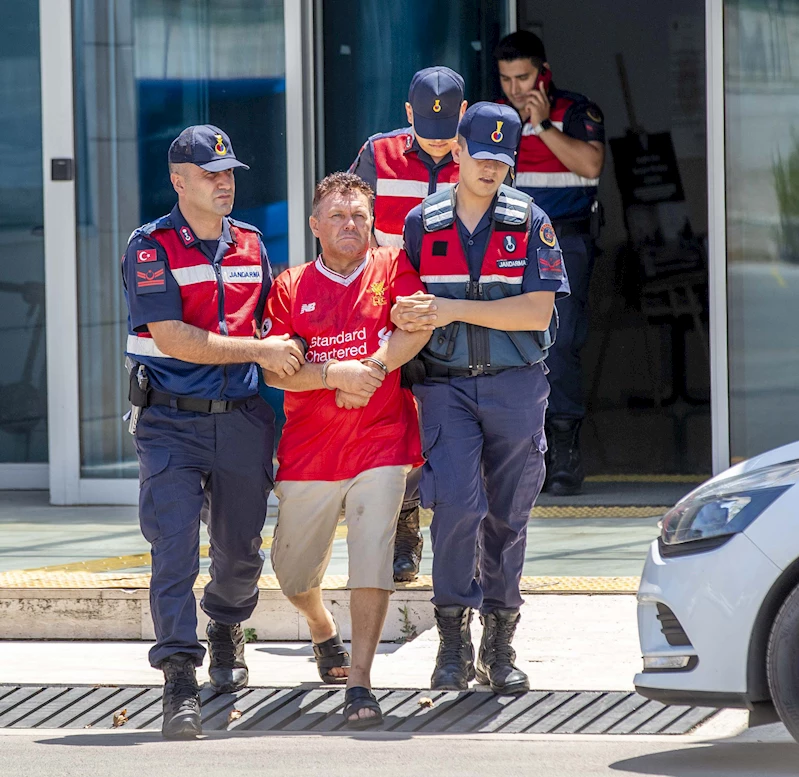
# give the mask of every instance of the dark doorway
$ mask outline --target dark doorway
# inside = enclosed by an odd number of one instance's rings
[[[711,470],[710,382],[707,319],[707,213],[704,1],[686,0],[646,5],[632,0],[563,0],[557,4],[540,0],[518,0],[518,28],[531,30],[543,38],[556,85],[588,96],[603,108],[609,141],[599,194],[607,219],[598,242],[599,254],[591,286],[591,331],[583,355],[588,413],[582,434],[583,452],[588,475],[587,492],[593,482],[690,482]]]

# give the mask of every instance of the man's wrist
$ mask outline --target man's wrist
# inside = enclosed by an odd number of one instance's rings
[[[321,376],[323,387],[328,390],[334,390],[338,387],[329,382],[329,368],[340,362],[335,359],[329,359],[322,365]]]
[[[372,364],[383,371],[386,376],[388,376],[390,371],[387,365],[381,360],[373,356],[369,356],[361,359],[361,363],[365,364],[369,363]]]
[[[538,135],[548,130],[553,128],[553,123],[548,117],[541,120],[538,124],[533,127],[533,134]]]

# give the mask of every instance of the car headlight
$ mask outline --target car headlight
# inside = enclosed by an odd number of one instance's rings
[[[736,474],[726,478],[714,479],[691,492],[673,507],[662,519],[660,540],[661,550],[665,555],[706,550],[720,545],[729,540],[731,536],[744,530],[772,503],[799,480],[799,460],[781,463],[753,471]]]

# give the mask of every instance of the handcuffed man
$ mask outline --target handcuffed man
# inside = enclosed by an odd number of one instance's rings
[[[399,295],[411,295],[424,287],[398,247],[370,249],[373,191],[362,179],[350,173],[334,173],[316,185],[310,226],[322,249],[316,261],[288,269],[277,278],[268,298],[265,328],[269,334],[299,336],[307,343],[306,362],[294,375],[281,378],[267,371],[265,377],[268,384],[285,390],[286,421],[278,450],[279,470],[275,491],[280,505],[272,548],[272,563],[282,591],[307,619],[321,680],[330,683],[347,683],[344,711],[347,726],[366,729],[383,721],[380,707],[371,691],[370,671],[394,586],[392,563],[394,539],[408,471],[421,462],[417,413],[411,391],[401,387],[399,367],[414,356],[428,339],[430,333],[393,331],[389,311]],[[352,633],[352,665],[331,614],[324,606],[320,588],[332,551],[336,529],[342,509],[346,515]]]

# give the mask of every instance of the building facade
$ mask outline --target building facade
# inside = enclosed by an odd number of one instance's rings
[[[589,404],[598,419],[590,431],[595,470],[646,473],[709,472],[799,437],[799,351],[794,334],[799,258],[799,3],[776,0],[678,0],[652,8],[631,0],[567,0],[554,8],[540,0],[234,0],[222,3],[205,0],[0,0],[8,31],[0,59],[0,96],[5,124],[0,140],[0,317],[4,362],[0,385],[0,488],[49,488],[53,504],[133,503],[138,489],[135,454],[122,417],[127,386],[121,357],[127,326],[118,262],[133,228],[170,210],[174,199],[166,168],[166,148],[185,125],[209,122],[223,126],[252,170],[238,177],[235,216],[260,226],[276,269],[311,259],[315,249],[306,224],[313,183],[325,173],[348,166],[368,134],[402,125],[407,84],[417,68],[446,63],[464,74],[470,101],[499,97],[492,49],[502,35],[520,26],[541,33],[557,80],[603,105],[611,144],[600,193],[607,214],[594,293],[596,326],[587,350]],[[639,456],[633,449],[661,436],[670,439],[664,456]],[[635,445],[627,445],[617,430],[625,428]],[[575,15],[593,20],[575,26]]]

